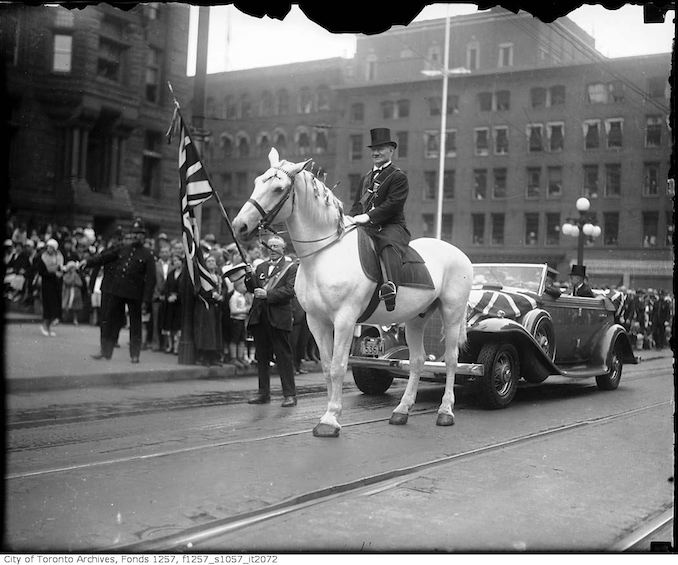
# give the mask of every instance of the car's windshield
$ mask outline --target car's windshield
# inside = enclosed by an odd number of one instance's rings
[[[533,292],[541,292],[543,288],[542,284],[545,276],[546,266],[542,265],[516,264],[477,264],[473,265],[474,273],[473,287],[480,287],[488,285],[493,286],[508,287],[529,290]]]

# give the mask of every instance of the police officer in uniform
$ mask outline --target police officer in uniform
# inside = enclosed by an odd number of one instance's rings
[[[379,294],[389,312],[395,308],[395,302],[402,262],[402,258],[410,240],[411,235],[405,223],[404,208],[409,190],[408,178],[403,171],[393,165],[392,158],[398,143],[392,141],[389,128],[370,129],[371,139],[370,149],[373,162],[373,169],[361,179],[360,189],[349,213],[356,223],[365,227],[373,239],[378,253],[384,265],[387,279],[380,288]]]
[[[142,312],[150,312],[150,305],[156,277],[154,256],[144,245],[146,233],[142,220],[136,219],[131,230],[132,243],[118,247],[112,247],[95,256],[81,262],[81,268],[87,268],[110,264],[113,266],[110,275],[109,298],[104,306],[102,301],[101,353],[91,356],[95,359],[111,359],[116,338],[124,322],[124,309],[127,304],[130,322],[130,355],[132,363],[138,363],[141,348],[142,328]]]

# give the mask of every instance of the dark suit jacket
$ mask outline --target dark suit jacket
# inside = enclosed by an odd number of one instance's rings
[[[272,287],[267,289],[267,299],[255,298],[250,310],[249,325],[256,325],[261,323],[261,316],[263,309],[267,312],[270,325],[274,328],[291,331],[293,326],[293,312],[292,299],[294,295],[294,287],[296,276],[297,264],[285,257],[274,269],[269,277],[268,273],[270,262],[266,261],[259,264],[254,273],[254,287],[264,288],[268,281],[280,273],[283,269],[283,265],[289,266],[281,277]]]
[[[162,262],[159,258],[155,263],[155,282],[153,294],[153,301],[159,301],[164,292],[164,288],[166,280],[163,270]],[[168,265],[167,276],[172,271],[172,267],[168,260]]]
[[[405,174],[391,163],[372,179],[372,171],[362,177],[360,185],[361,188],[348,214],[353,216],[364,213],[368,214],[373,225],[399,224],[406,228],[404,209],[409,190],[408,180]],[[367,190],[375,190],[374,197],[367,209],[362,206],[361,199]]]
[[[110,275],[105,272],[104,280],[110,276],[110,287],[105,290],[115,296],[146,302],[150,302],[155,284],[156,277],[155,262],[152,252],[144,246],[129,245],[109,248],[98,255],[87,259],[86,268],[102,265],[112,264]],[[102,293],[104,291],[102,283]]]
[[[581,285],[573,289],[573,295],[581,297],[595,297],[595,296],[590,287],[587,283],[582,283]]]

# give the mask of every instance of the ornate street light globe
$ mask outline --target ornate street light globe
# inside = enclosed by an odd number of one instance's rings
[[[593,225],[593,230],[592,237],[596,238],[600,236],[602,232],[601,227],[597,225],[595,225],[594,227]]]
[[[583,197],[580,197],[576,202],[576,207],[579,212],[587,212],[590,208],[590,202],[587,198]]]
[[[595,226],[592,224],[587,222],[583,227],[582,229],[583,233],[587,236],[593,236]]]
[[[562,226],[561,230],[563,234],[567,236],[571,236],[572,234],[572,229],[574,226],[568,222],[567,222]]]

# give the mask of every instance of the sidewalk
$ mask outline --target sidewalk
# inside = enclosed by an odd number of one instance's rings
[[[4,352],[6,393],[31,392],[102,386],[121,385],[201,379],[247,378],[252,381],[250,388],[257,391],[256,368],[240,369],[227,363],[222,367],[207,367],[199,365],[180,365],[176,355],[146,350],[141,352],[139,364],[131,364],[129,352],[129,331],[123,328],[120,337],[121,347],[115,349],[111,360],[93,360],[90,355],[99,352],[99,327],[88,325],[59,324],[54,329],[57,337],[44,337],[40,330],[40,319],[34,315],[15,312],[5,312],[5,344]],[[319,371],[319,365],[311,363],[305,368],[315,371]]]

